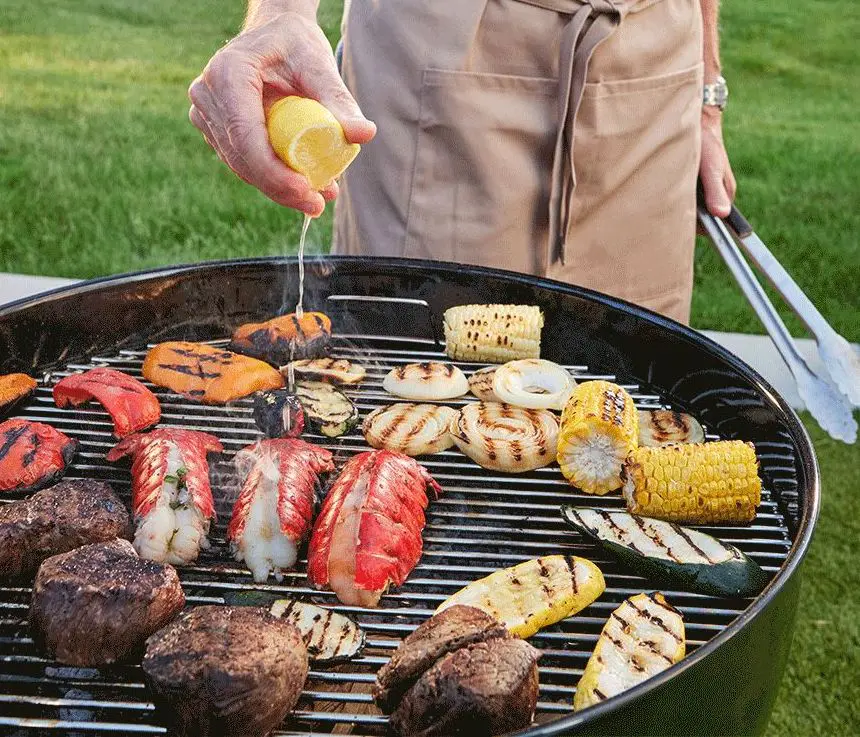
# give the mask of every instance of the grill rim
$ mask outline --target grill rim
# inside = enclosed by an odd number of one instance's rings
[[[771,606],[798,570],[809,549],[820,510],[821,500],[820,472],[811,439],[797,414],[762,376],[739,358],[709,338],[681,323],[625,300],[582,287],[550,279],[493,268],[438,261],[389,257],[363,257],[332,255],[306,255],[305,265],[317,263],[352,266],[371,271],[376,266],[427,277],[430,271],[442,280],[447,276],[462,276],[464,272],[477,278],[500,279],[527,287],[541,289],[598,303],[608,308],[648,322],[671,333],[696,349],[713,354],[753,386],[763,400],[784,422],[798,453],[798,485],[803,487],[802,505],[792,545],[780,569],[767,586],[739,616],[716,635],[676,664],[619,695],[581,712],[576,712],[545,724],[534,725],[509,734],[519,736],[547,737],[599,722],[639,701],[685,672],[695,668],[745,630]],[[0,321],[20,313],[69,298],[97,295],[100,291],[153,280],[181,277],[199,277],[208,272],[224,269],[295,266],[298,258],[271,256],[247,259],[226,259],[156,268],[87,280],[0,306]],[[63,363],[76,360],[74,355],[62,358]],[[439,340],[436,332],[431,338]]]

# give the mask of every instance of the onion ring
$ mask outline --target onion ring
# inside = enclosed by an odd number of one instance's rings
[[[410,456],[426,455],[436,453],[450,448],[454,442],[449,431],[459,412],[453,408],[429,404],[399,403],[376,409],[365,418],[362,429],[366,440],[371,447],[398,451]]]
[[[563,410],[576,384],[571,375],[559,365],[543,359],[523,359],[506,363],[497,369],[493,381],[493,391],[501,401],[514,406],[536,409],[546,409]]]

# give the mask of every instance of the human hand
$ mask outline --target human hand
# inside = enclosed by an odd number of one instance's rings
[[[699,174],[703,189],[706,208],[714,216],[723,218],[729,215],[736,192],[736,182],[724,144],[722,132],[722,113],[717,107],[705,106],[702,110],[701,156]]]
[[[312,190],[307,179],[284,164],[270,146],[266,128],[265,112],[274,101],[290,94],[316,99],[331,111],[341,124],[348,143],[366,143],[375,136],[376,126],[364,117],[359,107],[341,80],[330,45],[316,22],[296,12],[282,12],[243,32],[216,53],[189,88],[190,108],[189,117],[218,155],[237,175],[276,202],[314,216],[322,214],[325,202],[337,196],[337,184],[333,183],[320,192]]]

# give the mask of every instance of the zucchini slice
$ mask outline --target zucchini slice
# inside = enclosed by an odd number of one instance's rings
[[[613,611],[604,627],[577,687],[574,698],[574,710],[578,711],[621,693],[676,663],[685,656],[685,630],[681,614],[667,603],[661,593],[641,593],[628,599]]]
[[[361,383],[366,375],[366,369],[362,366],[344,359],[337,359],[329,357],[324,358],[295,360],[280,369],[282,374],[286,377],[291,365],[296,377],[300,380],[311,380],[340,385],[349,385]]]
[[[301,403],[307,420],[323,434],[329,437],[337,437],[348,432],[357,424],[359,416],[358,410],[347,396],[331,385],[323,382],[307,381],[298,381],[296,385],[296,395]]]
[[[509,568],[499,570],[466,586],[444,601],[437,609],[437,613],[455,604],[472,606],[485,612],[506,626],[513,635],[522,638],[529,637],[542,628],[555,623],[584,609],[600,596],[605,588],[604,578],[600,570],[589,560],[574,556],[550,555],[521,563]]]
[[[737,548],[701,532],[661,520],[634,515],[626,512],[574,507],[565,504],[560,510],[565,521],[584,535],[594,540],[636,572],[663,586],[674,587],[705,594],[728,597],[750,597],[759,593],[768,582],[768,577],[758,564]]]

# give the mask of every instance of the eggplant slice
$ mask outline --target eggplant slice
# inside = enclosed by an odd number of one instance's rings
[[[296,394],[303,407],[306,419],[325,436],[332,437],[338,437],[348,432],[357,424],[359,416],[357,408],[347,396],[331,385],[323,382],[299,381],[296,385]]]
[[[768,577],[758,564],[737,548],[699,531],[664,521],[640,516],[621,511],[610,511],[564,505],[560,511],[566,522],[622,561],[638,573],[663,586],[680,588],[698,593],[728,597],[750,597],[759,593],[768,582]]]

